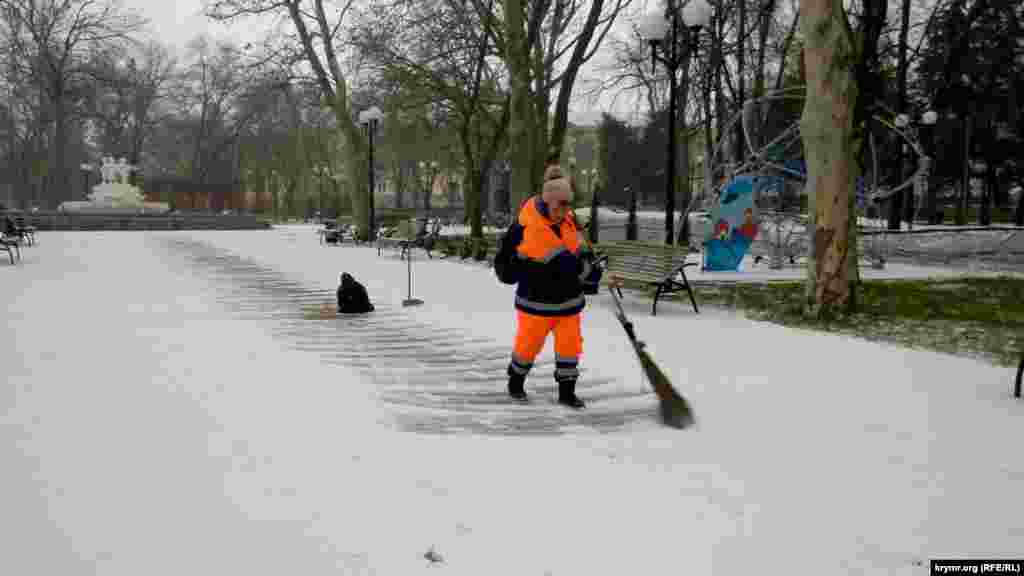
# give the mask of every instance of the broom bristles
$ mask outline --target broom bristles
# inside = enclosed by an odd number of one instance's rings
[[[646,375],[658,397],[661,417],[664,424],[682,429],[695,424],[695,417],[689,403],[675,390],[667,376],[643,349],[637,346],[637,352]]]

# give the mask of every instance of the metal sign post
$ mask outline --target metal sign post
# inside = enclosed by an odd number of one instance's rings
[[[403,307],[422,305],[424,302],[421,300],[412,298],[411,292],[412,274],[412,261],[414,250],[414,246],[409,246],[406,256],[407,262],[407,281],[408,279],[407,298],[402,303]]]

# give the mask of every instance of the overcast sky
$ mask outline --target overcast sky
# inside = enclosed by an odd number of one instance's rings
[[[178,48],[179,54],[183,54],[184,48],[191,39],[205,32],[215,37],[224,36],[229,29],[232,36],[241,38],[246,37],[246,32],[242,26],[236,25],[230,28],[211,21],[202,14],[202,0],[120,0],[124,6],[149,20],[149,27],[158,37],[161,42]],[[259,31],[254,28],[247,33],[251,37],[260,37]]]
[[[203,0],[120,0],[124,6],[149,20],[149,27],[162,43],[173,46],[177,50],[179,57],[184,58],[186,47],[190,40],[204,32],[214,38],[231,37],[241,42],[252,41],[256,43],[263,38],[272,24],[269,18],[259,20],[251,18],[228,25],[215,22],[203,16]],[[570,108],[570,121],[580,124],[595,124],[600,121],[601,113],[605,110],[613,111],[617,117],[629,120],[636,112],[633,108],[634,96],[644,100],[641,94],[632,95],[620,94],[613,104],[611,94],[592,106],[582,101],[575,101]],[[581,84],[594,76],[594,65],[601,61],[603,53],[599,52],[581,71],[576,83],[575,95],[581,93]],[[634,2],[636,9],[643,10],[646,5],[655,5],[655,0],[638,0]],[[615,24],[617,29],[628,30],[630,25],[624,17]]]

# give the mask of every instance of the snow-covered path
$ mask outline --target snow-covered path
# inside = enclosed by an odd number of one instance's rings
[[[527,385],[537,400],[531,407],[507,406],[501,398],[503,376],[491,374],[512,337],[511,291],[480,265],[415,261],[414,293],[425,306],[404,310],[406,264],[368,248],[318,246],[312,227],[295,226],[266,232],[46,233],[18,266],[0,266],[0,296],[6,304],[0,347],[0,574],[413,574],[435,569],[454,574],[735,574],[785,563],[788,572],[922,574],[931,556],[1019,557],[1024,534],[1023,404],[1009,398],[1011,371],[965,359],[756,323],[710,308],[698,315],[669,302],[652,319],[646,303],[627,295],[627,306],[648,348],[698,410],[698,429],[682,432],[660,428],[653,421],[653,404],[604,295],[592,299],[584,321],[587,415],[571,414],[550,403],[550,369],[539,367]],[[366,283],[379,310],[371,319],[301,320],[300,306],[330,301],[342,269]],[[432,548],[444,561],[433,564],[423,556]]]

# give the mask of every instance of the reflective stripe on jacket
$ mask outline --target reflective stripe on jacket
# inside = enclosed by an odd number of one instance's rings
[[[570,213],[560,224],[556,224],[538,210],[542,199],[537,195],[525,202],[519,214],[519,223],[524,227],[523,238],[517,249],[517,254],[523,262],[522,271],[516,292],[516,308],[524,312],[540,316],[569,316],[580,312],[585,304],[582,287],[583,279],[592,273],[591,267],[579,257],[581,247],[574,222]]]

